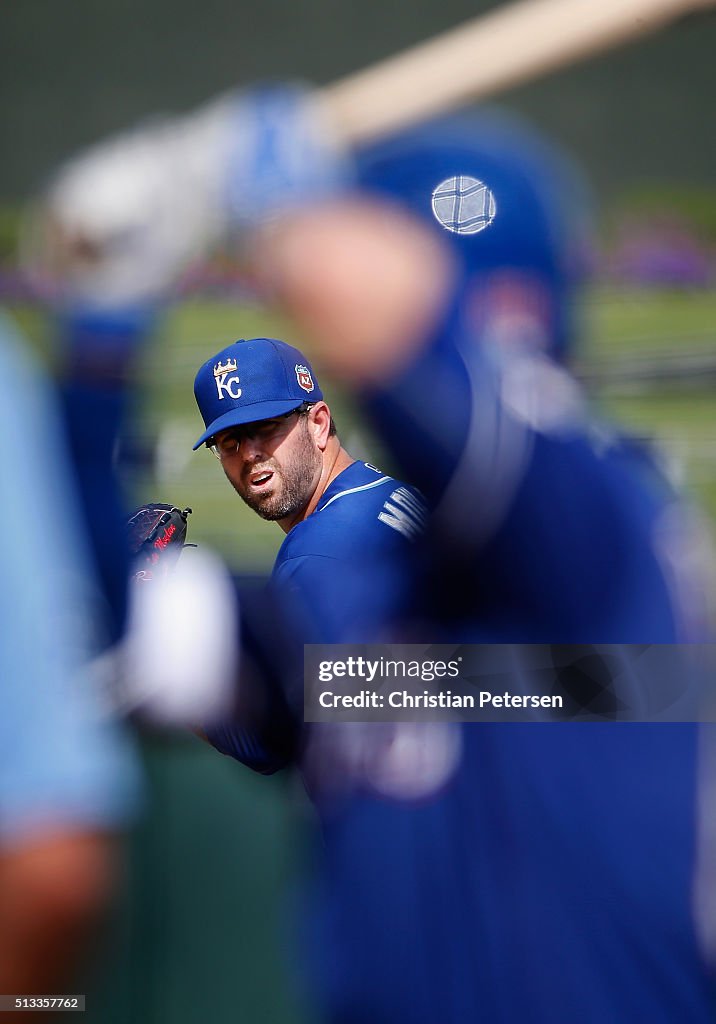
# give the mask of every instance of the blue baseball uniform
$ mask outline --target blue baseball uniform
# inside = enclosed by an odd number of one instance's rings
[[[350,756],[339,750],[349,732],[335,735],[314,799],[323,810],[326,871],[314,896],[319,912],[320,983],[331,1018],[344,1022],[404,1020],[508,1022],[711,1021],[716,988],[699,940],[693,900],[697,841],[697,726],[686,725],[540,724],[393,727],[407,752],[406,779],[400,783],[400,754],[388,760],[368,728],[352,725]],[[678,609],[659,547],[659,526],[673,509],[665,491],[646,484],[655,472],[615,445],[596,444],[575,406],[559,420],[559,429],[536,430],[502,399],[509,362],[497,366],[468,338],[466,350],[440,341],[372,403],[377,422],[435,508],[427,540],[433,555],[421,613],[434,635],[451,642],[668,643],[678,639]],[[511,438],[514,473],[506,476],[481,477],[480,451],[470,450],[467,426],[476,408]],[[436,381],[436,360],[447,370],[438,379],[471,378],[471,386],[451,391],[450,415],[405,421],[405,404]],[[435,769],[416,792],[411,735]],[[466,426],[462,445],[451,434],[460,419]],[[445,470],[444,451],[460,453]],[[483,451],[498,440],[482,432]],[[455,508],[440,506],[453,488]],[[471,514],[460,521],[465,501]]]
[[[274,599],[270,618],[275,622],[278,611],[284,616],[283,626],[273,630],[273,644],[282,630],[285,635],[277,646],[290,647],[290,637],[298,638],[298,645],[279,668],[265,664],[268,641],[255,635],[263,630],[254,606],[255,597],[243,603],[249,620],[244,623],[244,641],[262,662],[262,686],[271,696],[271,712],[262,716],[266,723],[258,730],[248,728],[244,719],[207,728],[206,735],[217,749],[266,774],[290,764],[305,741],[296,737],[303,727],[302,643],[364,642],[379,638],[407,609],[412,588],[412,562],[414,545],[425,526],[426,508],[420,493],[365,462],[354,462],[337,476],[326,489],[313,513],[291,529],[278,552],[269,587]],[[266,675],[276,677],[271,687],[266,687]]]
[[[376,638],[406,605],[406,572],[396,571],[399,566],[407,567],[411,547],[424,530],[426,515],[425,503],[417,492],[365,462],[355,462],[335,478],[323,494],[314,513],[291,530],[279,550],[272,574],[272,583],[279,593],[295,595],[298,603],[310,610],[309,630],[318,642],[360,642]]]
[[[345,1024],[484,1022],[488,1024],[597,1024],[648,1021],[652,1024],[713,1021],[716,1005],[714,974],[703,939],[704,899],[716,870],[704,782],[697,725],[582,724],[396,725],[336,727],[324,731],[313,763],[314,795],[323,822],[323,870],[312,895],[316,983],[330,1018]],[[431,509],[417,618],[421,641],[568,644],[620,643],[653,644],[708,638],[698,611],[699,585],[681,556],[688,541],[681,508],[647,458],[593,424],[573,381],[549,356],[562,356],[567,342],[568,247],[561,243],[560,177],[532,141],[479,120],[434,125],[376,145],[364,158],[360,181],[424,219],[450,246],[457,270],[454,294],[434,337],[399,374],[365,397],[374,422],[405,474],[423,492]],[[529,288],[541,299],[539,318],[518,304]]]

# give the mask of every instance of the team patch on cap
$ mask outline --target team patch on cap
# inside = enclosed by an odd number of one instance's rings
[[[310,392],[314,390],[314,384],[311,373],[308,367],[297,363],[295,366],[296,379],[300,387],[307,392]]]
[[[432,195],[432,209],[435,217],[442,226],[453,233],[462,234],[475,234],[487,228],[493,221],[497,211],[494,195],[487,185],[474,177],[461,175],[446,179],[436,186]]]

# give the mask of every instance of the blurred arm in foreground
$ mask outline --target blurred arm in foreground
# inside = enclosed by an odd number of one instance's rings
[[[433,509],[431,539],[440,587],[433,604],[454,630],[459,609],[468,621],[492,622],[507,640],[561,639],[614,642],[705,640],[708,635],[707,580],[694,571],[700,561],[707,577],[707,551],[695,554],[697,539],[680,496],[674,493],[651,454],[609,425],[596,420],[567,365],[578,339],[580,289],[586,278],[590,246],[588,193],[580,175],[565,157],[518,122],[485,114],[445,119],[382,141],[357,154],[357,176],[362,189],[351,198],[299,211],[265,232],[262,265],[266,280],[312,344],[314,356],[361,395],[366,409],[408,478],[424,492]],[[561,575],[560,565],[580,578],[578,589]],[[479,581],[492,579],[500,565],[499,585],[492,589]],[[504,634],[507,610],[513,626]]]

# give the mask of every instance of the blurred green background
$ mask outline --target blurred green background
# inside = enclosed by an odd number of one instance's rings
[[[711,129],[716,21],[712,15],[510,91],[499,100],[569,147],[584,167],[594,187],[598,226],[597,283],[589,293],[577,365],[594,402],[642,436],[657,437],[670,471],[716,522],[716,293],[716,135]],[[26,0],[2,6],[0,26],[0,291],[31,340],[54,362],[53,342],[41,313],[25,301],[14,263],[22,200],[30,196],[57,163],[83,145],[157,111],[185,110],[230,87],[265,78],[298,77],[324,83],[501,4],[496,0],[383,0],[380,4],[354,0],[262,0],[261,5],[222,0],[158,0]],[[294,780],[257,777],[188,736],[141,740],[147,778],[147,812],[130,839],[128,866],[113,922],[87,981],[87,1024],[313,1024],[319,1015],[302,990],[303,965],[297,960],[295,893],[314,838],[311,817]],[[209,452],[190,450],[201,429],[191,390],[198,365],[235,338],[267,334],[302,343],[277,314],[209,291],[177,304],[152,346],[143,354],[142,385],[128,426],[124,460],[129,501],[164,500],[194,507],[189,539],[215,547],[240,571],[267,572],[283,534],[242,507]],[[322,379],[345,442],[354,455],[385,462],[348,398]]]

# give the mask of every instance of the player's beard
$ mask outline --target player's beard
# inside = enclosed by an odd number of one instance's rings
[[[240,483],[232,482],[238,494],[247,505],[262,518],[268,521],[276,521],[295,515],[305,508],[310,500],[317,477],[320,473],[321,457],[309,435],[307,421],[302,417],[299,424],[294,448],[281,464],[271,458],[254,463],[242,477]],[[272,471],[271,489],[264,494],[252,492],[248,484],[248,477],[260,470]]]

